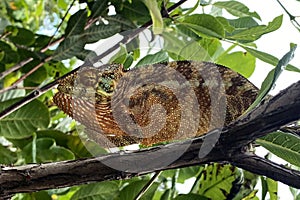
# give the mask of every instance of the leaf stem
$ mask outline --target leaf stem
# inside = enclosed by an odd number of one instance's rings
[[[286,13],[289,17],[291,22],[292,22],[293,26],[300,31],[300,25],[296,20],[296,16],[292,15],[283,5],[279,0],[276,0],[278,3]]]

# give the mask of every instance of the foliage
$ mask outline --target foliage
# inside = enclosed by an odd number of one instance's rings
[[[153,31],[157,35],[150,38],[146,47],[137,38],[126,44],[122,44],[120,49],[110,57],[110,61],[124,64],[125,68],[172,60],[207,60],[228,66],[248,78],[255,69],[255,60],[259,59],[277,67],[264,83],[265,91],[261,92],[265,96],[276,80],[283,66],[287,65],[285,69],[299,73],[300,69],[287,63],[267,53],[256,49],[255,41],[267,34],[277,30],[281,27],[283,16],[278,16],[267,24],[262,24],[259,14],[251,11],[244,5],[237,1],[210,2],[199,1],[193,7],[186,9],[179,7],[169,14],[169,18],[164,18],[159,12],[163,6],[167,8],[175,4],[168,1],[132,0],[81,0],[72,4],[71,0],[43,1],[16,0],[16,1],[5,0],[0,2],[0,83],[2,90],[0,96],[0,112],[35,89],[51,82],[73,69],[77,61],[92,60],[100,54],[87,48],[89,44],[109,38],[117,34],[128,36],[128,31],[132,31],[152,19],[154,24]],[[46,93],[10,115],[0,120],[0,163],[20,165],[34,162],[39,163],[73,159],[92,156],[88,150],[96,145],[91,141],[83,142],[81,130],[76,129],[75,122],[66,117],[53,103],[51,99],[56,90],[46,92]],[[142,199],[256,199],[256,190],[257,176],[228,165],[212,164],[164,171],[144,195]],[[43,191],[30,194],[16,194],[14,199],[133,199],[149,180],[151,175],[124,181],[104,182],[55,190]],[[256,142],[290,163],[299,167],[299,137],[283,132],[274,132]],[[262,187],[264,194],[269,193],[271,199],[276,199],[277,183],[272,180],[262,178]],[[181,194],[178,186],[190,180],[194,183],[187,194]],[[224,11],[230,13],[232,17],[225,18]],[[163,40],[158,51],[156,44]],[[142,47],[147,49],[146,55],[141,51]],[[67,12],[68,6],[72,6],[71,12]],[[112,47],[103,44],[102,48]],[[199,11],[200,6],[205,12]],[[109,12],[113,7],[115,12]],[[295,197],[300,195],[294,192]]]

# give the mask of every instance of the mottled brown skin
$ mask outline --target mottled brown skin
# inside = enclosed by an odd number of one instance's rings
[[[226,67],[206,62],[182,61],[176,61],[174,62],[155,64],[144,68],[141,72],[133,75],[125,71],[121,65],[106,65],[103,70],[98,70],[94,68],[84,68],[81,72],[75,73],[60,81],[58,88],[59,92],[54,97],[54,101],[59,108],[72,117],[87,127],[89,136],[98,143],[107,146],[112,146],[103,141],[105,137],[111,142],[117,146],[122,146],[135,143],[140,143],[147,146],[161,142],[185,139],[202,135],[214,128],[218,128],[228,124],[238,118],[251,104],[255,100],[258,91],[255,86],[242,76]],[[158,66],[170,67],[180,73],[189,83],[198,102],[188,107],[183,107],[178,98],[171,89],[162,84],[156,84],[165,82],[174,86],[182,95],[183,101],[189,103],[192,99],[192,95],[186,92],[186,88],[185,84],[176,84],[167,80],[177,80],[170,72],[160,73]],[[226,98],[225,104],[224,119],[220,116],[212,114],[212,95],[220,102]],[[147,84],[137,88],[133,93],[127,93],[137,80],[145,78],[147,74],[155,74],[152,78],[154,83]],[[224,85],[219,85],[214,77],[220,76]],[[151,110],[152,106],[160,104],[162,109]],[[200,118],[195,118],[195,110],[200,111]],[[197,129],[189,128],[189,124],[194,124],[197,123]],[[142,132],[134,131],[136,126],[141,127]],[[156,130],[157,125],[161,125],[158,130],[154,135],[152,130]],[[125,100],[129,101],[127,107],[121,102]],[[202,77],[202,74],[209,74],[210,80],[206,77]],[[122,122],[116,120],[114,116],[121,117]],[[184,131],[179,131],[181,125],[185,125]],[[154,126],[151,126],[151,120],[155,121]],[[208,87],[207,84],[215,84],[215,86]],[[112,112],[112,105],[117,111]],[[194,132],[189,132],[189,130],[197,130]],[[129,119],[123,116],[129,116]]]

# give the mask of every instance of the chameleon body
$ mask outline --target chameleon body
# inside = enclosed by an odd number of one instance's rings
[[[185,139],[202,135],[213,129],[225,126],[239,117],[251,104],[256,98],[258,91],[255,86],[242,76],[226,67],[208,62],[182,61],[176,61],[145,66],[136,70],[126,70],[120,65],[116,64],[106,65],[99,69],[87,67],[66,77],[59,82],[58,91],[54,97],[55,104],[67,114],[87,127],[89,136],[98,143],[103,144],[104,138],[116,146],[122,146],[135,143],[140,143],[147,146],[161,142]]]

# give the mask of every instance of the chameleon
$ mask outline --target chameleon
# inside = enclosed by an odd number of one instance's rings
[[[120,64],[107,64],[98,69],[93,67],[84,67],[60,80],[57,88],[58,92],[53,97],[54,103],[64,112],[85,126],[88,130],[88,136],[99,144],[110,146],[114,145],[118,147],[137,143],[148,146],[158,143],[181,140],[203,135],[214,128],[220,128],[228,125],[244,113],[257,97],[258,89],[248,80],[236,72],[224,66],[209,62],[187,61],[172,61],[148,65],[136,69],[126,69]],[[103,143],[106,139],[109,144]]]

